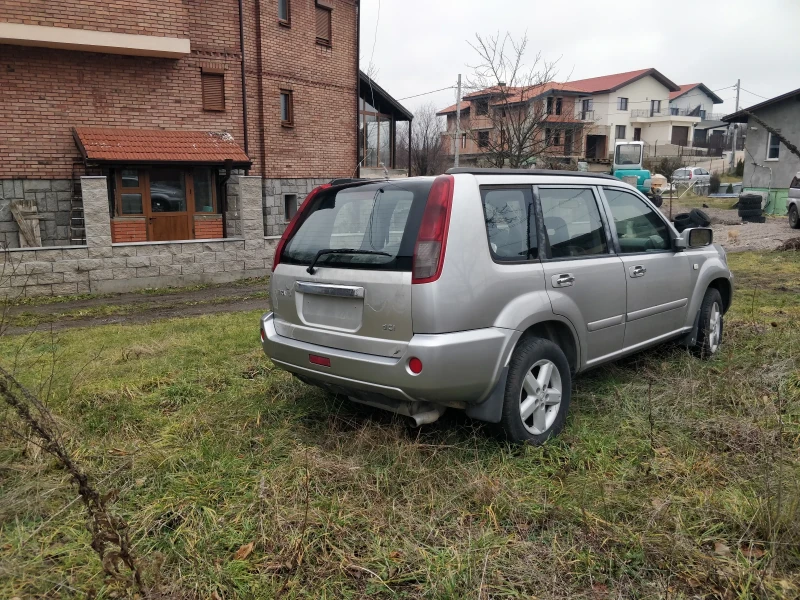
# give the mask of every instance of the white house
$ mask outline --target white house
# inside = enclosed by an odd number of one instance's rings
[[[720,104],[725,101],[717,95],[704,84],[699,83],[681,85],[679,90],[670,94],[670,109],[673,114],[687,114],[700,117],[701,121],[695,125],[692,138],[693,144],[703,146],[722,147],[727,133],[727,124],[720,121],[721,116],[713,113],[714,104]]]
[[[687,114],[691,111],[681,109],[673,110],[670,104],[670,94],[679,92],[682,88],[653,68],[569,82],[569,87],[592,95],[581,102],[583,120],[593,121],[594,125],[588,131],[586,141],[586,158],[604,159],[612,153],[615,140],[642,140],[652,146],[669,144],[691,146],[693,138],[693,126],[701,120],[700,116]]]

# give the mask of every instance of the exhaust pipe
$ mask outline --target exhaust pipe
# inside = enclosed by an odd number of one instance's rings
[[[443,415],[447,408],[446,406],[425,402],[411,402],[391,399],[376,395],[365,395],[359,397],[349,394],[349,399],[354,402],[371,406],[385,410],[411,418],[414,422],[415,427],[435,422]]]
[[[414,420],[415,424],[414,426],[417,427],[435,422],[443,415],[447,407],[434,404],[430,410],[410,415],[410,417]]]

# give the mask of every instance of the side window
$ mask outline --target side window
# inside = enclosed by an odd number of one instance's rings
[[[530,188],[524,189],[507,188],[503,189],[481,189],[487,235],[492,257],[497,261],[523,261],[527,259],[538,259],[538,243],[534,211],[532,205],[532,194]]]
[[[610,208],[615,224],[622,254],[670,250],[672,242],[670,233],[667,226],[661,218],[639,197],[626,191],[613,188],[604,188],[604,192]]]
[[[792,181],[790,185],[790,187],[796,189],[800,188],[800,176],[795,176]]]
[[[579,257],[608,254],[607,239],[596,200],[592,191],[586,188],[558,189],[539,188],[539,194],[545,227],[550,245],[552,258]]]

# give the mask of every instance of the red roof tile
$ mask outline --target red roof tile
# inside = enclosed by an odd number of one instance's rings
[[[659,81],[672,91],[677,91],[679,87],[654,68],[645,69],[574,81],[569,83],[570,86],[587,93],[593,93],[611,92],[625,85],[645,76],[650,75]]]
[[[74,136],[86,160],[92,162],[103,162],[154,163],[167,162],[193,164],[222,164],[231,159],[236,167],[250,167],[251,161],[229,133],[214,131],[160,130],[108,128],[88,128],[80,127],[74,129]]]
[[[556,82],[548,82],[548,83],[532,87],[506,87],[502,89],[507,93],[507,101],[512,104],[522,101],[523,96],[528,100],[533,99],[543,94],[550,92],[564,92],[581,93],[571,83],[567,84]],[[477,91],[464,96],[461,103],[461,108],[462,112],[470,107],[470,99],[486,96],[495,96],[499,95],[501,88],[495,86]],[[443,115],[456,112],[456,103],[450,106],[437,112],[437,115]],[[492,102],[493,105],[501,104],[502,100],[496,102]]]
[[[699,83],[695,83],[691,84],[687,84],[681,85],[679,90],[670,92],[669,99],[673,100],[679,97],[701,84]]]

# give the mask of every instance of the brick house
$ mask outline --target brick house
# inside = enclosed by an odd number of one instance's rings
[[[263,236],[268,239],[279,236],[299,203],[313,187],[332,178],[352,176],[358,162],[358,1],[354,0],[174,0],[64,0],[60,2],[4,2],[0,8],[0,156],[0,246],[11,249],[20,245],[20,230],[9,206],[26,200],[38,223],[41,246],[87,245],[80,176],[106,177],[111,244],[231,238],[242,234],[236,182],[239,173],[262,178]]]

